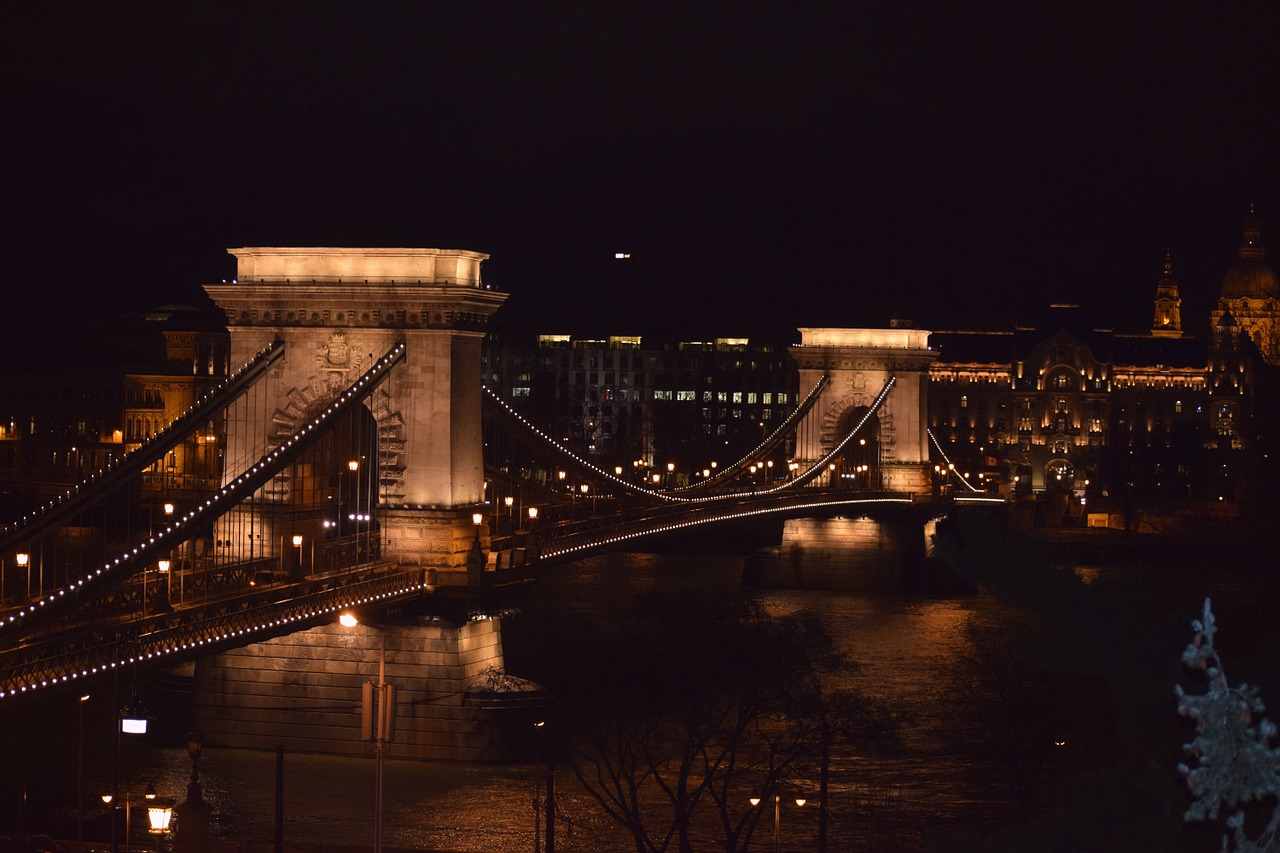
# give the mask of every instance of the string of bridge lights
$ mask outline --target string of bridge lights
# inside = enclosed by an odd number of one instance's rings
[[[896,376],[889,376],[873,403],[867,410],[854,428],[828,453],[803,473],[777,487],[761,490],[765,494],[773,494],[788,488],[793,488],[807,483],[818,476],[832,464],[831,460],[838,456],[869,420],[879,409],[896,383]]]
[[[838,506],[850,506],[874,504],[912,504],[909,497],[882,497],[878,498],[834,498],[826,500],[817,500],[802,504],[746,510],[719,514],[712,517],[674,522],[649,529],[616,534],[597,541],[564,547],[558,550],[550,550],[540,555],[543,560],[627,541],[641,537],[690,528],[695,526],[777,513]]]
[[[778,486],[759,490],[748,490],[712,496],[685,496],[663,491],[653,490],[625,481],[620,477],[599,467],[565,446],[533,424],[486,385],[482,385],[483,391],[493,402],[502,407],[505,412],[555,451],[573,460],[582,467],[626,490],[663,501],[687,503],[700,503],[724,501],[754,494],[771,494],[806,484],[824,471],[831,460],[836,457],[879,408],[896,382],[896,377],[891,376],[857,425],[833,450],[801,474]],[[729,470],[750,460],[757,452],[753,451],[751,455],[725,469]],[[810,394],[820,393],[822,384],[818,382]]]
[[[405,350],[405,344],[401,341],[386,355],[381,358],[338,398],[274,450],[263,456],[261,460],[226,485],[215,495],[171,523],[142,543],[87,575],[19,610],[9,616],[6,625],[11,625],[39,612],[47,604],[63,598],[66,594],[83,588],[91,583],[110,579],[117,568],[130,566],[139,558],[145,558],[149,547],[164,545],[174,534],[183,530],[195,519],[206,515],[229,503],[235,503],[243,489],[256,489],[278,470],[280,458],[293,450],[296,445],[354,399],[361,398],[366,387],[399,360]]]
[[[694,502],[710,500],[706,498],[676,496],[662,491],[648,489],[631,483],[612,473],[600,468],[563,445],[533,424],[512,407],[488,386],[482,384],[483,391],[493,402],[502,407],[504,411],[555,451],[573,460],[579,465],[593,472],[600,477],[617,485],[626,490],[660,500],[679,502]]]
[[[707,479],[684,488],[689,489],[706,487],[736,474],[749,464],[751,460],[759,456],[774,444],[776,437],[786,432],[808,412],[831,381],[830,373],[824,373],[798,407],[767,437],[743,458],[721,469]]]
[[[7,689],[0,688],[0,700],[118,668],[162,658],[275,628],[303,622],[351,608],[379,602],[391,598],[426,590],[431,588],[424,577],[401,587],[312,609],[275,619],[269,619],[249,627],[220,631],[213,629],[209,635],[185,642],[162,645],[157,649],[141,652],[96,666],[87,667],[70,673],[12,686]]]
[[[970,492],[980,492],[981,490],[973,486],[961,472],[957,469],[952,461],[948,457],[933,433],[932,429],[927,429],[926,431],[930,441],[942,459],[948,472],[955,475]]]
[[[13,533],[58,508],[62,503],[75,497],[80,491],[107,477],[144,450],[157,443],[170,432],[186,425],[188,421],[194,420],[199,408],[216,395],[233,386],[269,356],[282,350],[283,342],[277,340],[262,348],[232,376],[208,392],[193,404],[186,412],[142,442],[139,447],[107,462],[100,470],[92,473],[81,483],[75,484],[66,492],[54,498],[44,505],[3,528],[5,536]]]

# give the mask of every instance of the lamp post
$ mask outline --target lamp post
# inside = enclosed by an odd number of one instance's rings
[[[29,563],[30,557],[29,553],[24,552],[20,552],[15,555],[16,562],[19,569],[27,569],[26,584],[22,600],[26,601],[30,599],[30,572]]]
[[[78,704],[77,745],[77,842],[83,842],[84,797],[83,792],[83,728],[84,706],[91,695],[87,694],[80,696]]]
[[[512,513],[515,500],[513,495],[508,495],[504,497],[503,502],[507,511],[507,527],[511,529],[512,523]]]
[[[210,846],[209,832],[210,816],[210,806],[203,801],[201,786],[199,782],[198,764],[202,751],[203,734],[197,730],[187,733],[187,747],[192,766],[191,774],[187,790],[186,800],[174,809],[178,814],[179,819],[177,835],[175,839],[175,850],[179,853],[208,853]]]
[[[171,813],[173,805],[162,802],[153,806],[157,799],[157,795],[152,783],[148,782],[144,791],[143,796],[148,808],[150,831],[156,831],[155,827],[160,824],[163,828],[159,832],[167,831],[169,821],[166,813]],[[131,845],[131,810],[132,802],[131,797],[133,785],[132,781],[127,781],[124,793],[124,804],[126,817],[125,838],[125,846],[127,850]],[[106,788],[100,796],[105,805],[110,806],[118,799],[116,792],[111,788]],[[113,833],[113,850],[116,844]],[[153,811],[157,813],[155,817],[150,816]],[[118,808],[118,802],[113,809]]]
[[[479,572],[484,570],[486,561],[480,534],[481,526],[484,522],[484,514],[476,511],[471,517],[474,529],[474,537],[466,557],[466,567],[468,571]]]
[[[773,796],[774,811],[773,828],[773,849],[775,852],[779,850],[780,830],[781,795],[776,792]],[[759,806],[764,799],[758,796],[749,798],[750,804],[754,807]],[[803,807],[808,800],[802,796],[797,796],[794,801],[798,807]]]
[[[393,739],[396,686],[385,681],[386,634],[384,629],[376,626],[368,626],[380,635],[378,681],[376,685],[368,682],[364,684],[362,699],[362,739],[374,741],[375,747],[375,791],[374,853],[382,853],[383,821],[383,763],[386,744]],[[339,615],[339,623],[345,627],[355,627],[361,623],[353,613],[345,612]]]
[[[297,567],[296,576],[298,580],[301,580],[303,573],[303,547],[304,537],[300,534],[294,534],[292,537],[292,544],[297,550]]]
[[[103,801],[108,804],[119,798],[119,786],[122,734],[145,734],[147,730],[147,717],[142,705],[135,685],[131,698],[123,708],[115,704],[116,716],[115,773],[112,790],[103,794]],[[114,808],[111,814],[111,835],[112,853],[118,853],[117,822]],[[118,687],[114,701],[118,704]]]
[[[537,721],[533,723],[535,731],[534,796],[533,800],[534,822],[534,853],[541,853],[541,785],[537,774],[541,766],[539,752],[541,744],[540,734],[545,726],[545,721]]]
[[[528,527],[523,537],[524,547],[524,563],[527,564],[529,560],[537,558],[537,548],[535,536],[535,523],[539,512],[538,507],[534,506],[527,507]]]

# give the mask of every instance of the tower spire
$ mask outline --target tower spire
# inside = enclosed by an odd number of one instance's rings
[[[1154,301],[1154,316],[1152,330],[1153,337],[1181,337],[1183,333],[1180,314],[1181,301],[1177,281],[1173,273],[1171,250],[1167,248],[1162,273],[1158,281],[1156,295]]]
[[[1243,226],[1242,242],[1239,251],[1239,258],[1243,261],[1261,261],[1265,255],[1261,234],[1261,224],[1257,218],[1255,202],[1251,201],[1249,207],[1249,214]]]

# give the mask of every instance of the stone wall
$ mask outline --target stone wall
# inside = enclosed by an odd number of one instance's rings
[[[379,679],[380,631],[362,625],[351,629],[332,624],[219,654],[197,662],[191,715],[210,745],[262,749],[283,745],[287,750],[356,755],[370,754],[373,746],[359,739],[362,683]],[[483,620],[456,626],[442,622],[386,627],[385,679],[397,687],[396,734],[387,748],[387,757],[448,760],[495,760],[502,757],[500,739],[485,722],[485,713],[464,704],[464,692],[486,667],[503,667],[500,620]]]

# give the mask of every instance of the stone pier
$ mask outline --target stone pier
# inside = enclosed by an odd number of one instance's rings
[[[297,559],[286,544],[297,534],[307,543],[330,543],[345,500],[366,508],[353,537],[361,559],[429,578],[463,604],[479,577],[467,567],[478,532],[470,518],[484,501],[480,352],[486,323],[507,297],[484,286],[480,271],[485,254],[453,249],[252,247],[228,250],[238,261],[237,279],[204,287],[227,316],[233,367],[276,340],[284,342],[284,355],[254,390],[231,408],[227,420],[227,478],[285,441],[393,348],[404,344],[403,358],[364,402],[364,407],[326,454],[282,473],[238,510],[223,517],[214,535],[231,561],[276,560],[312,572],[323,570],[300,546]],[[324,626],[216,655],[197,663],[193,716],[214,745],[361,754],[372,749],[359,738],[361,684],[377,679],[381,638],[374,629]],[[480,710],[465,703],[468,689],[485,670],[504,666],[499,621],[424,621],[385,627],[387,680],[399,689],[395,739],[387,753],[393,757],[480,760],[500,758],[500,749]]]

